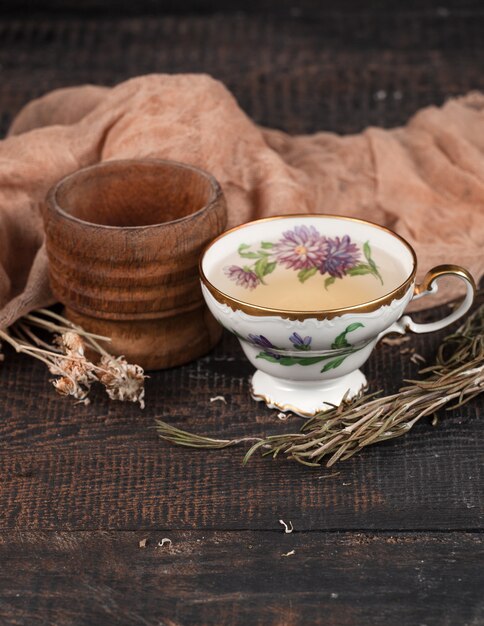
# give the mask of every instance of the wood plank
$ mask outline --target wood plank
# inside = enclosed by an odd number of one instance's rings
[[[426,421],[405,437],[373,447],[333,469],[316,471],[286,462],[255,457],[247,467],[241,467],[242,450],[192,452],[159,442],[152,427],[157,416],[177,425],[218,436],[247,435],[293,428],[300,422],[281,423],[273,412],[248,398],[248,379],[251,370],[234,339],[227,336],[211,355],[185,367],[154,373],[147,386],[147,409],[111,402],[100,392],[86,408],[54,395],[42,366],[10,353],[0,369],[0,529],[118,529],[149,528],[274,529],[279,517],[290,516],[300,529],[482,529],[482,466],[484,442],[479,400],[455,413],[445,415],[436,429]],[[368,364],[367,373],[374,387],[385,380],[387,389],[416,370],[394,347],[382,346]],[[430,358],[438,338],[418,337],[412,343],[420,353]],[[210,402],[210,397],[221,394],[227,398],[227,404]]]
[[[336,3],[320,3],[316,0],[299,0],[296,11],[290,0],[278,0],[277,6],[273,0],[209,0],[189,0],[181,4],[173,0],[165,0],[162,5],[156,0],[141,0],[134,5],[125,1],[119,2],[112,0],[86,0],[84,10],[73,0],[38,0],[35,5],[36,13],[55,15],[91,15],[109,17],[122,15],[161,14],[175,15],[224,13],[225,15],[236,12],[239,16],[245,13],[274,13],[276,8],[279,14],[292,19],[302,16],[317,19],[322,17],[328,19],[334,18],[334,12],[346,12],[350,21],[355,20],[354,12],[362,23],[368,13],[375,22],[383,14],[387,19],[402,11],[402,6],[398,0],[388,0],[384,3],[374,2],[363,5],[357,0],[340,0]],[[429,21],[442,21],[442,13],[437,12],[435,2],[431,0],[406,0],[405,9],[412,17],[416,15]],[[443,13],[443,17],[452,14],[453,19],[458,19],[461,12],[479,11],[481,7],[477,0],[448,0],[445,7],[449,14]],[[30,14],[32,7],[27,0],[3,0],[0,10],[0,14]],[[393,25],[389,20],[389,28]]]
[[[402,10],[374,11],[389,3],[374,2],[349,12],[335,5],[307,0],[309,5],[286,3],[292,14],[284,20],[279,3],[273,15],[260,15],[160,16],[122,18],[122,5],[139,11],[138,3],[116,2],[116,10],[101,20],[46,15],[32,16],[32,0],[7,0],[21,19],[4,19],[0,27],[0,63],[2,67],[1,128],[4,132],[13,116],[23,104],[51,89],[88,82],[111,85],[134,76],[152,72],[208,72],[228,85],[242,106],[258,123],[296,133],[324,130],[347,133],[359,132],[368,125],[391,127],[405,123],[420,107],[441,104],[449,97],[474,89],[483,89],[482,56],[484,16],[476,1],[452,0],[460,8],[455,11],[445,2],[444,17],[434,7],[425,8],[420,0],[412,0],[419,10],[409,10],[409,3],[394,2]],[[46,9],[67,8],[64,0],[44,0]],[[82,3],[82,14],[98,0]],[[156,0],[144,0],[158,6]]]
[[[484,605],[482,591],[483,541],[478,534],[443,533],[435,535],[402,534],[302,533],[285,534],[281,532],[174,532],[0,533],[0,622],[5,625],[52,625],[61,626],[124,625],[251,624],[265,626],[277,625],[374,626],[382,625],[477,626],[484,623]],[[173,544],[156,547],[164,537],[169,537]],[[145,549],[138,546],[141,539],[148,539]]]

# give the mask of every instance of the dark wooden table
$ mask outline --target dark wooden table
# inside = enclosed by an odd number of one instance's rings
[[[157,416],[179,427],[223,437],[291,429],[300,422],[279,423],[275,413],[248,399],[248,380],[251,370],[233,337],[226,336],[213,353],[185,367],[154,373],[147,383],[146,410],[109,401],[102,393],[94,395],[91,406],[77,405],[54,394],[43,366],[6,350],[6,361],[0,365],[0,625],[67,626],[226,624],[363,626],[484,625],[482,473],[483,448],[482,403],[478,399],[456,412],[443,414],[436,428],[424,421],[405,437],[376,446],[331,469],[312,470],[287,462],[254,457],[248,467],[241,467],[242,450],[188,452],[159,442],[152,427]],[[402,122],[419,107],[474,88],[483,88],[484,13],[476,2],[448,8],[414,5],[401,12],[330,9],[308,13],[308,1],[299,10],[285,2],[278,18],[257,13],[149,17],[7,16],[0,21],[0,109],[3,131],[24,101],[54,87],[87,81],[110,84],[145,71],[208,71],[225,80],[256,121],[298,132],[322,128],[344,132],[357,131],[370,123],[388,126]],[[372,386],[390,392],[418,370],[396,347],[380,346],[364,368]],[[430,361],[443,333],[412,338],[411,346]],[[294,524],[294,533],[285,534],[279,520]],[[218,394],[225,396],[227,403],[209,401]]]

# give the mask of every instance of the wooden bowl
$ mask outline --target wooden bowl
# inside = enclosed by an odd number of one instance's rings
[[[147,369],[157,369],[183,364],[209,351],[220,337],[221,330],[208,311],[202,298],[197,267],[199,255],[204,246],[224,230],[226,223],[226,205],[220,186],[210,174],[191,166],[165,160],[136,160],[110,161],[80,170],[64,178],[49,191],[43,209],[51,288],[55,296],[65,305],[67,317],[90,331],[111,337],[110,352],[123,355]]]

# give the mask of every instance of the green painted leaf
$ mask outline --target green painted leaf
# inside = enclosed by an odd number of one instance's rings
[[[284,366],[291,366],[297,364],[297,359],[293,357],[281,357],[277,362]]]
[[[273,363],[277,363],[283,366],[291,366],[295,365],[308,366],[318,363],[332,357],[330,355],[324,356],[304,357],[300,357],[284,356],[280,358],[276,358],[273,356],[264,352],[260,352],[257,358],[261,358]]]
[[[283,357],[278,361],[281,365],[288,366],[296,365],[305,366],[310,366],[321,362],[331,358],[329,354],[328,356],[300,357]]]
[[[266,242],[264,241],[262,242],[261,243],[261,248],[264,249],[269,249],[273,248],[274,244],[270,242]]]
[[[371,262],[371,266],[373,271],[373,275],[379,279],[382,285],[383,285],[383,281],[382,277],[379,272],[378,268],[374,262],[372,260]]]
[[[351,344],[347,340],[346,335],[351,332],[352,332],[358,328],[365,326],[362,323],[356,322],[351,324],[339,335],[335,339],[331,347],[334,349],[338,349],[342,348],[351,347]]]
[[[335,369],[341,365],[344,361],[346,357],[347,356],[343,356],[335,359],[326,363],[324,367],[322,368],[321,373],[326,372],[332,369]]]
[[[303,283],[315,274],[316,274],[318,270],[316,267],[314,267],[307,269],[303,269],[298,272],[298,278],[301,283]]]
[[[242,258],[257,259],[260,257],[257,253],[248,251],[250,247],[248,244],[241,244],[238,249],[238,253]]]
[[[313,356],[315,357],[296,357],[295,359],[298,364],[302,366],[309,366],[320,362],[330,357]]]
[[[383,280],[379,272],[378,267],[374,261],[371,257],[371,248],[368,240],[363,247],[364,254],[368,262],[368,266],[371,271],[369,272],[364,272],[365,273],[370,273],[380,280],[381,284],[383,284]],[[353,273],[350,269],[350,275],[358,275],[363,273],[363,272]],[[358,268],[353,268],[356,269]]]
[[[336,278],[332,276],[326,278],[324,283],[325,289],[326,289],[336,281]]]
[[[369,265],[365,264],[360,264],[350,269],[346,272],[351,276],[355,276],[359,275],[372,274],[373,272],[372,268]]]
[[[256,263],[254,267],[254,270],[258,278],[261,279],[264,277],[265,273],[265,269],[268,263],[267,257],[261,257]]]
[[[373,273],[378,274],[378,269],[376,264],[372,258],[369,258],[368,261],[369,265],[371,268],[373,272]]]
[[[364,326],[363,324],[359,322],[356,322],[351,324],[346,328],[345,332],[347,333],[352,332],[357,329],[359,328],[363,328]]]
[[[339,349],[343,348],[350,347],[350,345],[346,338],[346,331],[344,331],[344,332],[337,336],[335,340],[331,345],[332,349]]]
[[[274,270],[276,264],[275,262],[269,263],[268,257],[264,256],[255,263],[254,270],[257,276],[262,283],[265,284],[263,278]]]
[[[271,355],[264,352],[260,352],[257,356],[256,358],[258,358],[266,360],[273,363],[280,363],[280,360]]]
[[[311,350],[311,346],[309,345],[295,345],[293,346],[295,350],[305,352],[305,351],[309,351]]]
[[[265,268],[265,275],[267,275],[273,272],[277,264],[276,261],[275,261],[268,263]]]

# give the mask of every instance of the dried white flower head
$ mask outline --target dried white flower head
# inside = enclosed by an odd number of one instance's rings
[[[100,382],[104,385],[109,397],[116,400],[138,402],[144,409],[144,371],[140,366],[128,363],[124,357],[115,358],[106,351],[102,344],[110,341],[109,337],[101,336],[85,331],[49,309],[41,309],[33,313],[25,315],[7,330],[0,329],[0,339],[13,347],[16,351],[30,356],[42,361],[56,378],[51,382],[60,395],[72,396],[85,405],[89,403],[88,395],[92,384]],[[42,337],[38,337],[34,331],[39,327],[57,335],[54,340],[55,347],[49,345]],[[101,360],[97,365],[90,360],[91,354],[100,355]],[[0,361],[3,360],[0,342]]]
[[[85,399],[89,392],[92,383],[98,379],[95,373],[95,366],[84,356],[85,348],[84,341],[76,332],[68,331],[60,336],[57,340],[58,345],[63,351],[65,355],[55,355],[52,359],[52,363],[49,367],[50,372],[55,375],[61,377],[52,381],[55,388],[61,395],[71,395],[80,400]]]
[[[145,407],[144,398],[145,391],[144,386],[144,381],[145,377],[143,368],[134,364],[129,364],[122,355],[116,358],[109,356],[102,356],[99,365],[98,377],[101,383],[105,386],[107,394],[111,399],[124,401],[139,402],[141,408]]]
[[[76,398],[80,400],[84,400],[89,392],[89,388],[82,387],[78,382],[73,379],[66,376],[65,376],[52,380],[52,383],[57,392],[61,395],[71,395]]]
[[[57,343],[64,352],[67,355],[84,357],[85,351],[85,344],[81,336],[73,331],[68,331],[60,335],[57,339]]]

